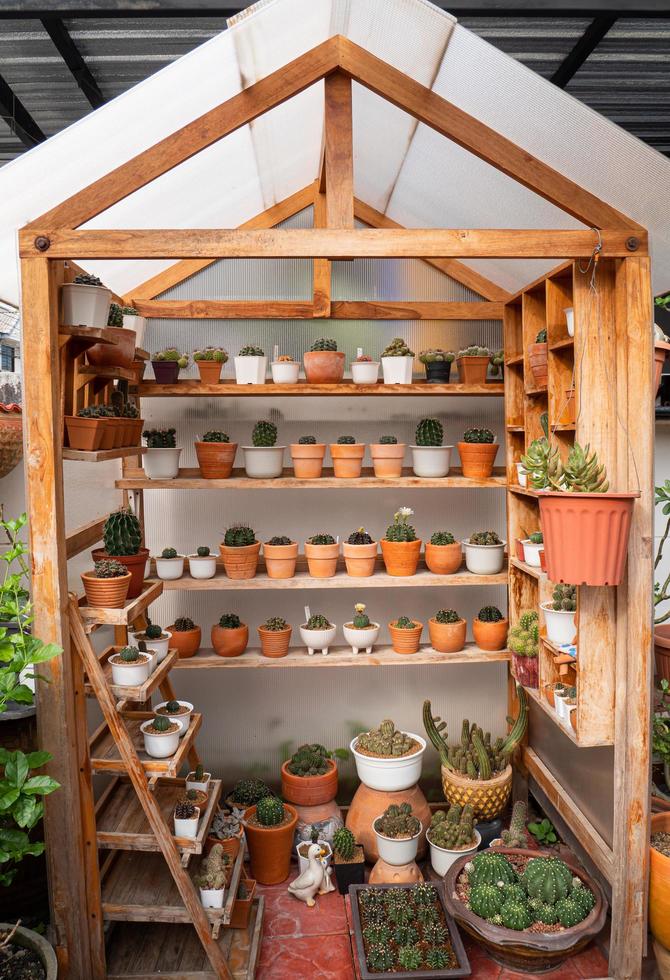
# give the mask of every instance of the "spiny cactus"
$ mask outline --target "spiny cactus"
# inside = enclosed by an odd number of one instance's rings
[[[577,591],[575,586],[571,585],[555,585],[552,595],[552,608],[556,611],[575,611],[577,607]]]
[[[277,436],[277,426],[272,422],[265,420],[260,420],[255,425],[252,434],[252,443],[254,447],[272,447],[276,444]]]
[[[335,857],[340,859],[345,862],[351,861],[354,856],[356,845],[355,837],[351,830],[342,826],[336,830],[333,835],[333,850]]]
[[[331,338],[319,338],[313,342],[310,348],[310,352],[323,351],[333,352],[338,350],[337,341]]]
[[[391,625],[398,629],[403,629],[412,630],[416,629],[416,623],[409,617],[405,616],[401,616],[396,618],[395,622]]]
[[[95,286],[101,287],[104,285],[97,276],[86,273],[78,273],[73,280],[73,284]]]
[[[528,835],[526,831],[527,811],[527,806],[523,801],[519,800],[514,803],[509,829],[502,830],[501,837],[502,841],[505,847],[518,848],[526,848],[528,844]]]
[[[448,931],[440,920],[428,922],[424,927],[423,934],[424,941],[436,946],[444,945],[448,938]]]
[[[123,313],[120,305],[114,302],[111,302],[108,317],[108,326],[113,327],[123,327]]]
[[[129,508],[121,508],[108,516],[103,528],[103,541],[106,554],[110,556],[130,556],[138,553],[141,545],[141,527],[138,519]]]
[[[169,347],[157,352],[152,355],[152,360],[157,361],[165,361],[176,362],[180,368],[187,368],[189,361],[189,355],[185,353],[180,353],[178,349],[173,347]]]
[[[473,825],[474,819],[474,811],[471,805],[467,804],[462,808],[457,805],[452,805],[447,812],[439,810],[434,813],[430,825],[430,838],[432,843],[439,847],[453,850],[472,846],[475,842],[475,838]]]
[[[470,535],[469,544],[483,546],[502,545],[502,541],[495,531],[481,531],[479,532],[475,532]]]
[[[592,891],[588,888],[584,887],[580,879],[576,877],[573,880],[573,887],[570,896],[571,900],[577,904],[579,908],[583,910],[586,916],[592,910],[595,905],[595,897]]]
[[[409,347],[406,341],[401,338],[394,338],[382,352],[381,357],[390,357],[409,356],[414,357],[414,353]]]
[[[502,622],[505,618],[500,610],[494,606],[490,605],[481,608],[478,614],[477,618],[482,622],[494,623],[495,622]]]
[[[364,603],[357,603],[355,606],[355,611],[352,623],[353,627],[357,629],[366,629],[370,627],[370,620],[365,611],[366,607]]]
[[[266,796],[258,801],[256,805],[256,817],[259,824],[266,827],[279,825],[285,820],[285,809],[283,803],[277,798],[273,796]]]
[[[325,545],[332,545],[336,543],[335,539],[332,535],[325,533],[317,533],[308,538],[306,542],[312,545],[322,546]]]
[[[369,946],[373,946],[379,944],[387,945],[391,939],[391,931],[387,925],[370,925],[363,930],[363,937],[365,941]]]
[[[95,561],[94,568],[94,574],[96,578],[104,579],[120,577],[129,574],[126,566],[118,561],[109,560]]]
[[[444,431],[442,424],[438,419],[432,418],[427,418],[420,420],[416,428],[415,437],[416,445],[423,447],[438,447],[443,445]]]
[[[305,445],[313,445],[317,443],[316,437],[312,435],[305,435],[298,438],[298,444]]]
[[[542,328],[537,334],[535,339],[535,343],[539,344],[543,343],[547,343],[547,332],[546,328]]]
[[[225,443],[229,443],[230,441],[229,437],[225,432],[218,430],[208,430],[202,437],[202,442]]]
[[[375,820],[374,829],[384,836],[394,839],[409,838],[416,836],[421,830],[421,824],[417,817],[413,815],[411,804],[406,801],[399,804],[392,804],[388,806],[382,815]]]
[[[135,419],[139,419],[140,415],[139,410],[136,405],[129,402],[125,402],[123,409],[123,417]]]
[[[227,529],[224,536],[224,546],[233,548],[250,546],[256,543],[255,531],[248,526],[239,524],[240,525],[234,525]]]
[[[175,428],[169,428],[167,429],[157,429],[145,430],[142,434],[146,441],[147,447],[152,449],[167,448],[176,448],[176,432]]]
[[[271,795],[269,788],[264,781],[256,777],[249,777],[238,781],[233,788],[229,796],[230,801],[241,807],[248,807],[258,803],[264,797]]]
[[[508,647],[518,656],[534,658],[538,656],[539,648],[539,629],[538,614],[535,610],[523,612],[520,618],[518,624],[511,629],[508,635]]]
[[[197,546],[196,553],[197,557],[210,557],[210,548],[207,546]]]
[[[490,920],[499,913],[504,903],[503,890],[496,884],[483,882],[479,884],[471,886],[469,896],[469,906],[471,911],[475,914],[485,919]]]
[[[511,863],[504,855],[498,854],[494,849],[478,853],[466,866],[469,884],[471,889],[482,884],[489,884],[497,887],[499,883],[506,884],[515,884],[518,880],[518,876]]]
[[[152,624],[148,624],[144,632],[146,638],[149,640],[162,638],[163,634],[162,626]]]
[[[198,764],[195,769],[193,773],[195,783],[196,782],[204,782],[204,778],[205,774],[204,767],[202,764]]]
[[[196,628],[194,621],[188,617],[180,617],[175,620],[174,627],[174,631],[179,632],[185,632],[193,630]]]
[[[396,926],[393,932],[393,940],[399,947],[408,946],[412,946],[418,942],[419,936],[417,928],[410,924]]]
[[[529,535],[529,541],[534,544],[543,544],[543,536],[542,532],[538,532],[534,532]]]
[[[455,353],[451,351],[447,351],[439,348],[432,348],[420,352],[419,357],[420,362],[424,364],[439,363],[452,363],[455,358]]]
[[[319,631],[332,629],[333,624],[331,624],[327,618],[321,614],[312,614],[303,628],[309,630],[315,630]]]
[[[176,804],[174,814],[176,819],[187,820],[193,819],[196,815],[197,811],[196,807],[191,803],[187,801],[181,801]]]
[[[431,947],[426,951],[425,958],[428,968],[435,971],[447,969],[453,962],[453,955],[447,949],[438,947]]]
[[[469,428],[464,433],[463,438],[463,442],[477,444],[492,444],[495,440],[495,435],[489,428]]]
[[[398,440],[396,436],[392,435],[381,435],[379,438],[379,444],[384,445],[393,445],[398,444]]]
[[[127,664],[137,663],[141,660],[139,647],[129,646],[125,646],[119,651],[118,656],[120,660]]]
[[[281,617],[270,617],[263,623],[261,628],[267,631],[276,632],[284,631],[290,628],[286,620]]]
[[[581,922],[588,914],[581,905],[572,898],[566,898],[556,903],[555,908],[560,924],[567,928],[573,927]]]
[[[446,531],[436,531],[431,536],[430,543],[431,545],[440,546],[450,545],[455,543],[454,535],[450,532]]]
[[[538,899],[544,903],[555,904],[561,899],[567,898],[572,889],[572,873],[565,863],[557,858],[534,858],[529,861],[521,878],[522,883],[531,899]]]
[[[169,700],[164,704],[165,711],[168,715],[173,714],[178,714],[182,713],[182,706],[179,701],[175,700]]]
[[[435,618],[438,623],[445,624],[454,624],[461,621],[461,617],[457,611],[453,609],[439,609],[435,615]]]
[[[369,970],[374,972],[383,973],[387,972],[394,966],[394,955],[389,945],[381,944],[377,944],[370,947],[367,953],[366,961]]]
[[[217,843],[213,845],[208,855],[201,861],[199,874],[194,877],[195,884],[202,889],[217,890],[224,888],[227,878],[227,868],[231,860],[224,851],[223,846]]]
[[[161,734],[171,732],[172,724],[166,716],[156,716],[153,720],[151,726],[150,726],[154,733],[158,733]]]
[[[490,357],[491,353],[487,347],[472,345],[459,351],[457,355],[458,358],[474,356],[483,356]]]
[[[228,353],[223,347],[207,347],[203,349],[194,351],[193,356],[194,361],[209,361],[223,364],[228,361]]]
[[[356,744],[357,750],[370,755],[388,758],[399,758],[409,754],[416,749],[416,743],[409,735],[396,729],[393,720],[385,719],[380,723],[379,727],[359,735]]]
[[[370,534],[366,532],[364,527],[360,527],[355,531],[351,533],[346,542],[351,545],[368,545],[374,543],[374,540]]]
[[[416,533],[414,527],[407,522],[414,512],[409,507],[402,507],[394,514],[393,523],[386,529],[385,540],[395,542],[411,542],[416,540]]]
[[[331,770],[330,754],[324,746],[318,743],[300,745],[287,764],[287,768],[290,773],[297,776],[304,777],[323,775]]]
[[[351,435],[342,435],[337,438],[336,443],[339,445],[356,445],[356,438]]]
[[[510,900],[505,903],[500,910],[500,915],[503,926],[517,931],[521,931],[529,927],[533,922],[533,916],[527,904],[517,900]]]
[[[261,357],[264,356],[264,350],[260,347],[252,345],[244,345],[240,350],[238,356],[242,357],[251,356],[257,356]]]
[[[414,946],[403,946],[399,948],[397,956],[399,968],[407,972],[415,971],[419,969],[423,960],[423,955],[420,949]]]
[[[241,627],[242,623],[238,615],[234,613],[225,613],[220,617],[218,625],[222,628],[227,629],[237,629]]]
[[[288,546],[292,544],[291,538],[287,536],[273,536],[267,543],[268,545],[273,546]]]
[[[177,558],[178,556],[177,550],[173,548],[164,548],[161,554],[161,558],[164,559],[169,560]]]

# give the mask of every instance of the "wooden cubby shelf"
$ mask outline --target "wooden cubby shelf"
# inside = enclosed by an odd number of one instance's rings
[[[531,688],[525,688],[525,691],[532,700],[534,704],[538,705],[542,712],[547,715],[566,737],[570,739],[575,745],[580,746],[583,744],[580,740],[576,732],[569,726],[561,722],[556,713],[539,690]]]
[[[133,369],[115,366],[113,367],[84,365],[77,370],[79,374],[93,380],[97,379],[116,380],[125,380],[131,383],[136,383],[137,375]]]
[[[310,384],[305,381],[294,384],[276,385],[270,382],[263,384],[240,385],[228,381],[217,384],[205,384],[195,379],[188,379],[169,385],[157,384],[152,381],[143,381],[138,385],[137,392],[140,397],[202,396],[206,397],[219,396],[253,397],[264,396],[278,397],[283,396],[451,396],[501,397],[504,393],[504,384],[495,382],[479,385],[467,385],[458,383],[436,384],[421,382],[406,384],[396,384],[356,385],[348,380],[337,384]]]
[[[79,596],[78,601],[80,615],[87,629],[99,625],[126,626],[131,624],[162,594],[164,584],[163,580],[145,579],[140,595],[132,599],[126,600],[123,607],[116,609],[104,607],[91,607],[86,605],[86,596]]]
[[[87,462],[101,462],[109,460],[120,459],[136,456],[143,456],[146,452],[146,447],[132,446],[134,447],[122,447],[111,449],[91,451],[78,450],[69,448],[63,448],[61,457],[65,460]]]
[[[112,683],[112,667],[109,661],[109,657],[120,650],[121,646],[110,646],[101,653],[98,659],[104,673],[108,688],[116,697],[131,701],[144,702],[148,700],[152,693],[160,687],[179,658],[179,652],[175,649],[170,649],[165,658],[161,661],[143,684],[132,686],[120,686]],[[85,685],[85,691],[88,696],[95,697],[95,691],[92,685],[87,681]]]
[[[547,581],[547,574],[539,567],[530,565],[515,557],[510,557],[510,565],[538,580]]]
[[[574,347],[574,338],[569,336],[565,336],[553,342],[549,343],[549,350],[554,351],[566,349]]]
[[[123,719],[129,736],[140,762],[147,773],[168,776],[177,776],[193,744],[194,738],[202,723],[202,714],[192,713],[190,727],[179,742],[177,752],[171,757],[160,759],[149,756],[144,749],[144,740],[140,727],[143,722],[154,717],[152,711],[123,711],[119,713]],[[126,766],[120,754],[118,745],[105,721],[92,735],[89,748],[91,768],[93,772],[111,772],[122,773],[126,771]]]

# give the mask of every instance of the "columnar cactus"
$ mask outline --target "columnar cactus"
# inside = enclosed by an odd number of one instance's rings
[[[224,888],[227,878],[227,867],[230,861],[221,844],[217,843],[211,849],[209,853],[202,861],[200,867],[200,873],[194,877],[195,884],[202,889],[217,890]]]
[[[509,829],[503,830],[501,836],[503,843],[506,847],[519,848],[526,848],[528,843],[528,836],[526,831],[527,811],[527,805],[520,800],[514,803]]]
[[[379,727],[359,735],[356,744],[357,750],[372,755],[389,758],[398,758],[409,754],[415,747],[415,742],[409,735],[396,729],[393,720],[387,719],[380,723]]]
[[[108,326],[113,327],[123,327],[123,315],[121,306],[113,301],[110,306],[108,317]]]
[[[438,419],[432,418],[424,418],[418,423],[415,434],[416,445],[423,447],[438,447],[443,445],[444,431],[442,424]]]
[[[105,551],[109,556],[130,556],[138,553],[141,545],[141,527],[138,519],[129,508],[121,508],[108,516],[103,528],[103,539]]]
[[[333,835],[333,850],[335,857],[340,859],[345,862],[351,861],[355,853],[356,843],[355,837],[351,830],[342,826],[336,830]]]
[[[452,805],[447,812],[440,810],[436,811],[431,819],[430,832],[430,839],[436,846],[448,849],[456,849],[463,848],[473,845],[475,841],[474,830],[474,811],[471,805],[467,804],[463,807]]]
[[[267,796],[259,800],[256,806],[256,817],[260,825],[266,827],[279,825],[285,820],[285,809],[283,803],[277,798],[273,796]]]
[[[260,420],[255,425],[252,434],[252,443],[254,447],[271,447],[276,444],[277,436],[277,427],[272,422],[265,420]]]

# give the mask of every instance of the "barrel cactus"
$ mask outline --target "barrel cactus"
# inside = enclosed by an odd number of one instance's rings
[[[262,826],[267,827],[280,825],[284,821],[286,813],[284,805],[278,798],[271,796],[267,796],[259,800],[256,806],[256,816],[258,823]]]
[[[313,445],[317,443],[316,437],[312,435],[304,435],[299,437],[298,444],[305,445]]]
[[[366,532],[364,527],[360,527],[355,531],[351,533],[346,542],[351,545],[368,545],[374,543],[374,540],[370,534]]]
[[[103,539],[105,551],[109,556],[128,556],[137,554],[140,550],[142,536],[140,522],[130,509],[123,507],[109,515],[103,527]]]
[[[393,435],[381,435],[379,438],[379,444],[384,445],[397,445],[398,441],[397,437]]]
[[[234,613],[225,613],[220,617],[218,625],[224,629],[237,629],[241,627],[242,623],[238,615]]]
[[[510,929],[521,931],[529,927],[534,921],[532,912],[527,904],[523,902],[515,900],[510,900],[503,905],[499,913],[502,921],[502,925]]]
[[[276,443],[277,437],[277,427],[272,422],[265,420],[260,420],[255,425],[252,434],[252,443],[254,447],[261,448],[273,447]]]
[[[120,660],[125,664],[130,664],[137,663],[140,659],[140,652],[138,647],[130,646],[126,646],[121,649],[118,654]]]
[[[461,618],[458,612],[452,609],[441,609],[436,612],[435,619],[438,623],[445,624],[454,624],[460,622]]]
[[[465,431],[462,442],[474,444],[492,444],[495,440],[495,435],[489,428],[470,428]]]
[[[555,908],[560,924],[567,928],[577,925],[588,915],[588,911],[571,897],[566,897],[557,902]]]
[[[164,549],[161,554],[161,558],[168,560],[176,559],[178,556],[177,549],[169,547]]]
[[[232,526],[226,530],[224,537],[224,546],[236,548],[239,547],[246,547],[255,544],[256,540],[255,533],[252,529],[245,525],[240,524]]]
[[[335,857],[340,859],[345,862],[351,861],[354,856],[356,845],[355,837],[351,830],[342,826],[336,830],[333,835],[333,850]]]
[[[334,352],[338,350],[337,340],[330,338],[319,338],[313,342],[310,348],[310,352],[323,351]]]
[[[518,876],[511,863],[504,855],[488,850],[475,855],[468,869],[468,878],[471,889],[480,884],[489,884],[498,886],[499,882],[510,884],[516,883]]]
[[[477,618],[482,622],[501,622],[504,618],[502,613],[496,606],[485,606],[480,609]]]
[[[364,603],[357,603],[355,606],[355,612],[353,620],[353,627],[357,629],[366,629],[370,627],[370,620],[365,611],[366,607]]]
[[[480,546],[494,546],[501,545],[503,542],[495,531],[488,530],[475,532],[470,535],[469,544]]]
[[[197,557],[202,557],[202,558],[210,556],[210,548],[207,546],[197,546],[196,553]]]
[[[543,903],[555,904],[561,899],[568,897],[572,888],[572,873],[566,864],[558,858],[533,858],[528,864],[522,876],[522,882],[528,894],[531,899],[540,899]]]
[[[443,445],[444,431],[442,424],[438,419],[432,418],[424,418],[418,423],[415,434],[416,445],[422,447],[438,447]]]
[[[469,905],[472,912],[481,917],[489,920],[499,913],[505,903],[502,889],[496,884],[482,883],[475,886],[471,887],[469,897]]]
[[[253,345],[244,345],[240,350],[238,356],[242,357],[251,356],[256,356],[260,357],[264,356],[264,351],[261,347]]]
[[[202,442],[225,443],[229,443],[230,441],[229,436],[224,432],[220,430],[208,430],[202,437]]]
[[[431,535],[430,544],[436,546],[443,546],[450,545],[455,543],[455,537],[451,532],[445,531],[436,531]]]

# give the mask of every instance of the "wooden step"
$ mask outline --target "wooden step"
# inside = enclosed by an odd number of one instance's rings
[[[192,713],[190,727],[184,736],[180,738],[178,748],[174,756],[163,759],[157,759],[150,756],[144,751],[144,740],[139,726],[145,721],[154,717],[152,712],[136,711],[121,711],[120,715],[124,720],[128,733],[137,753],[140,762],[147,773],[169,776],[177,776],[188,755],[189,750],[193,745],[195,736],[201,725],[202,715],[198,713]],[[105,722],[91,735],[89,748],[91,769],[95,772],[126,773],[126,767],[114,738]]]

